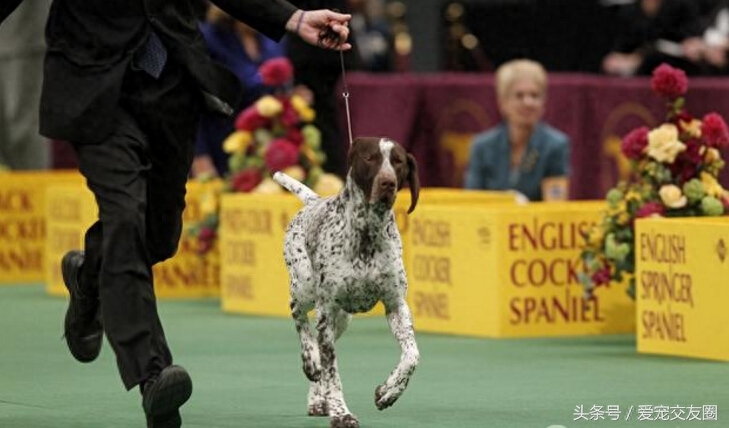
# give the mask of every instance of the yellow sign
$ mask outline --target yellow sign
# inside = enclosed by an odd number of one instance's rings
[[[46,243],[47,262],[45,267],[47,291],[54,295],[67,295],[60,273],[60,260],[66,252],[72,249],[82,249],[85,231],[97,220],[97,210],[92,194],[86,187],[79,184],[75,186],[49,186],[47,196],[46,220],[48,231]],[[219,296],[219,262],[217,246],[203,256],[196,254],[197,245],[194,237],[183,233],[178,250],[174,257],[154,266],[153,271],[156,296],[162,298]],[[187,185],[186,206],[183,216],[183,231],[187,228],[191,222],[199,220],[201,215],[200,198],[204,191],[205,186],[219,186],[220,182],[202,183],[190,181]]]
[[[83,249],[84,235],[87,228],[91,226],[97,217],[97,209],[92,195],[83,184],[51,184],[46,191],[46,202],[45,220],[47,227],[47,234],[45,244],[45,273],[46,291],[50,294],[59,296],[68,295],[61,274],[60,263],[63,255],[71,249]]]
[[[50,184],[67,183],[82,183],[82,178],[78,173],[64,172],[15,172],[3,173],[0,179],[0,284],[42,283],[44,279],[46,225],[45,221],[46,199],[46,189]]]
[[[220,221],[221,289],[222,307],[224,311],[250,314],[280,316],[290,316],[289,303],[289,279],[283,256],[284,235],[290,221],[302,205],[301,201],[293,195],[236,194],[223,194]]]
[[[641,219],[636,222],[635,244],[636,258],[637,348],[640,353],[661,354],[729,361],[729,318],[726,307],[729,297],[725,279],[729,273],[729,261],[726,253],[729,242],[729,217],[692,217],[667,219]]]
[[[422,331],[489,337],[554,336],[633,332],[635,323],[634,304],[621,287],[601,290],[593,300],[584,300],[582,286],[576,277],[582,266],[579,256],[582,242],[581,233],[600,218],[605,202],[552,202],[523,205],[445,206],[424,206],[412,216],[407,236],[409,249],[408,254],[409,301],[417,330]]]

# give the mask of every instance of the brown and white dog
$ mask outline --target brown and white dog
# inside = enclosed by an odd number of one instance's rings
[[[304,373],[311,382],[308,397],[308,414],[315,416],[329,416],[331,428],[355,428],[359,426],[358,419],[348,409],[344,399],[334,349],[334,341],[346,330],[352,314],[370,311],[380,300],[385,307],[388,323],[401,348],[401,359],[384,383],[375,389],[375,406],[381,410],[391,406],[403,393],[419,361],[419,352],[415,340],[410,310],[406,302],[407,281],[402,259],[402,244],[392,209],[398,191],[407,181],[411,194],[411,204],[408,212],[412,212],[418,201],[419,183],[415,159],[394,141],[383,138],[358,138],[353,143],[348,156],[349,170],[343,190],[334,197],[322,198],[301,183],[282,173],[275,173],[274,180],[299,197],[306,204],[291,222],[286,233],[284,255],[290,278],[290,307],[300,339]],[[307,313],[316,308],[316,339],[310,329]]]

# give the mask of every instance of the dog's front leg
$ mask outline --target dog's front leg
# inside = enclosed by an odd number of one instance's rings
[[[345,403],[334,349],[338,308],[333,308],[333,302],[324,303],[318,302],[316,307],[317,313],[317,321],[318,341],[321,364],[321,385],[326,396],[331,428],[359,428],[358,418],[350,412]]]
[[[386,304],[387,318],[392,332],[396,338],[401,348],[401,357],[399,363],[389,376],[385,383],[377,387],[375,391],[375,401],[376,407],[380,410],[390,407],[402,394],[406,388],[411,377],[419,361],[419,351],[415,341],[411,314],[408,306],[404,298],[398,298],[397,303],[390,307]]]

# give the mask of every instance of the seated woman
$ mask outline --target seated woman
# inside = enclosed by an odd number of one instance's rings
[[[498,125],[474,137],[465,178],[465,189],[514,190],[533,201],[567,199],[567,179],[569,172],[569,139],[565,134],[541,121],[544,110],[547,85],[547,72],[538,62],[523,59],[507,62],[496,70],[496,87],[498,106],[504,120]]]

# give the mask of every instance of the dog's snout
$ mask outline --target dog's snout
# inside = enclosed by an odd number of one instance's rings
[[[382,191],[391,192],[395,190],[396,186],[395,180],[393,179],[388,178],[380,181],[380,188]]]

